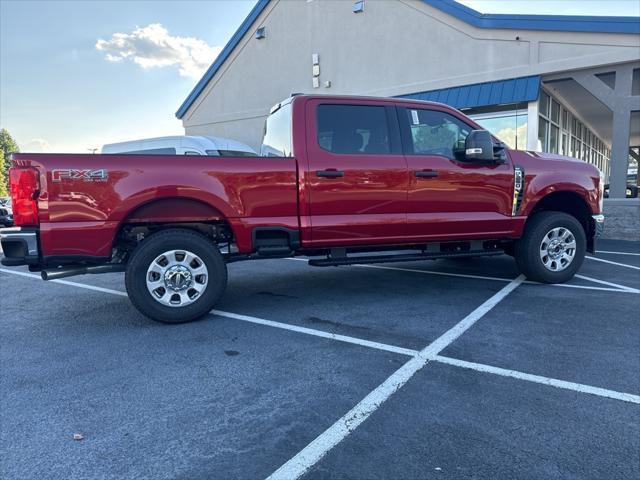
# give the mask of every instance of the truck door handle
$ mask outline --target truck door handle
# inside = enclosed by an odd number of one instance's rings
[[[324,170],[320,170],[316,171],[316,175],[319,177],[332,178],[337,177],[341,177],[345,176],[343,171],[339,171],[335,169],[326,169]]]
[[[435,170],[422,170],[420,171],[415,171],[414,173],[416,177],[437,177],[439,173]]]

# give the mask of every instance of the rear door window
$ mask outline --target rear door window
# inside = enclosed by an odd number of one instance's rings
[[[388,119],[385,106],[355,105],[342,105],[320,104],[317,109],[317,136],[319,146],[323,149],[336,154],[391,154]]]

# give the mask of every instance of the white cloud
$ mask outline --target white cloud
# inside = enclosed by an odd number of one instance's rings
[[[494,134],[496,137],[506,143],[510,148],[514,149],[516,145],[516,135],[517,137],[517,143],[518,149],[522,150],[526,149],[527,141],[527,125],[526,123],[517,127],[517,129],[512,127],[506,127],[501,129]]]
[[[119,62],[125,60],[131,60],[145,69],[172,66],[178,66],[180,75],[195,78],[199,78],[222,50],[219,46],[210,46],[202,40],[190,37],[171,36],[166,28],[156,22],[145,27],[138,27],[130,33],[114,33],[109,40],[99,39],[95,44],[96,49],[105,53],[106,60],[113,62]]]
[[[20,150],[27,153],[44,153],[51,152],[51,146],[48,141],[42,138],[34,138],[24,144],[20,144]]]

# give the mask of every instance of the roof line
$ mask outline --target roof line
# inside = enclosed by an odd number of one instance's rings
[[[484,14],[453,0],[421,0],[425,3],[478,28],[497,29],[573,31],[604,33],[640,33],[640,17],[608,16],[554,15],[493,14]]]
[[[640,17],[588,16],[484,14],[461,4],[453,0],[421,0],[426,4],[477,28],[494,29],[571,31],[577,32],[622,33],[640,34]],[[192,90],[175,114],[178,119],[182,119],[184,115],[237,46],[256,20],[272,0],[259,0],[215,60]]]

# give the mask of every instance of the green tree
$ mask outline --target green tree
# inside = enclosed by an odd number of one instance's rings
[[[5,162],[4,151],[0,149],[0,197],[4,197],[8,196],[7,181],[5,173],[6,168],[5,167]]]
[[[10,154],[19,152],[19,148],[17,144],[6,129],[0,129],[0,150],[3,154],[3,162],[0,160],[0,192],[5,191],[5,195],[8,188],[8,170],[10,166],[9,156]],[[1,193],[0,196],[4,196]]]

